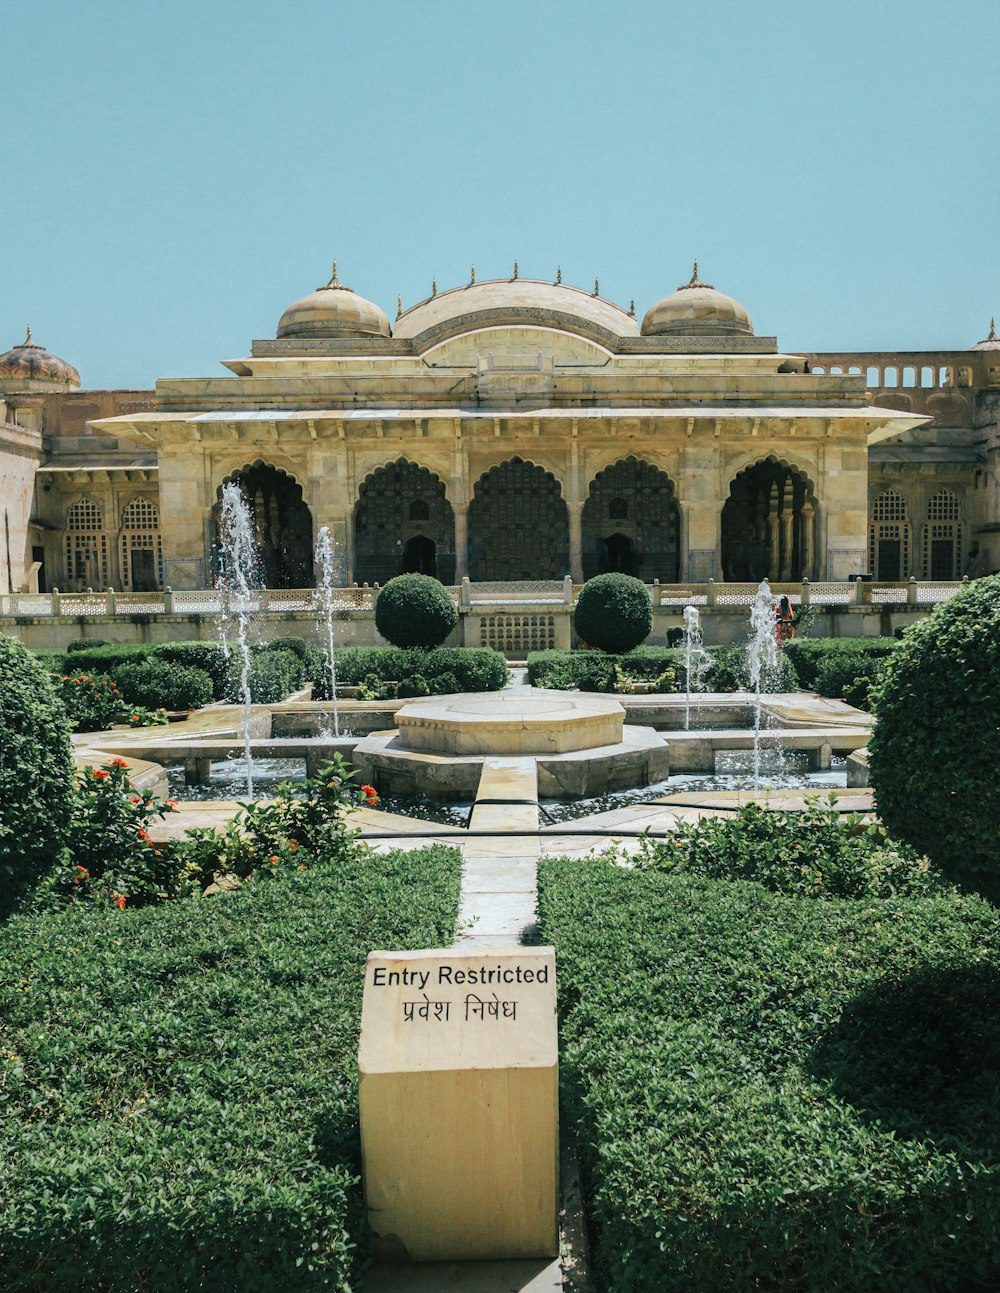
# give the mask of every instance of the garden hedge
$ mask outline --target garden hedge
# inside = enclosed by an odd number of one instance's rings
[[[864,662],[871,659],[881,660],[890,656],[900,644],[896,639],[883,637],[860,638],[797,638],[784,643],[783,653],[794,665],[801,686],[805,689],[813,689],[821,668],[833,662],[838,670],[849,670],[853,661],[860,664],[859,674],[850,677],[859,676],[865,667]]]
[[[211,703],[213,696],[212,680],[204,670],[152,657],[146,659],[119,664],[110,675],[127,703],[152,708],[161,707],[168,710],[178,711],[199,708]]]
[[[878,813],[892,832],[926,853],[946,874],[1000,904],[1000,575],[975,581],[938,606],[929,616],[910,627],[887,662],[873,701],[877,720],[869,746],[869,767]]]
[[[14,639],[0,635],[0,916],[5,916],[59,858],[66,837],[72,805],[72,761],[67,716],[45,667]]]
[[[556,948],[559,973],[562,1103],[580,1148],[599,1286],[621,1293],[732,1293],[769,1289],[795,1293],[955,1293],[1000,1287],[1000,1121],[996,1114],[1000,1060],[1000,924],[988,904],[968,896],[817,901],[773,894],[760,885],[623,869],[599,857],[541,861],[539,872],[540,932]]]
[[[455,680],[459,691],[491,691],[503,689],[509,679],[505,656],[491,648],[439,647],[427,652],[418,648],[404,649],[397,647],[359,647],[335,648],[337,684],[356,685],[373,678],[379,683],[408,681],[418,673],[433,691],[438,691],[437,684],[442,677]],[[329,699],[329,674],[326,653],[316,653],[311,672],[314,699]]]
[[[640,645],[652,630],[652,608],[648,591],[641,580],[619,573],[607,573],[588,580],[579,593],[573,613],[574,628],[579,638],[590,646],[606,652],[625,653]]]
[[[160,1293],[276,1293],[358,1289],[368,1245],[359,1178],[357,1055],[364,960],[369,949],[449,945],[456,925],[460,870],[459,853],[436,846],[419,852],[373,853],[355,849],[348,860],[244,884],[236,893],[131,911],[77,906],[11,921],[0,934],[5,971],[0,986],[4,1031],[0,1067],[7,1085],[0,1115],[5,1154],[0,1158],[0,1288],[25,1293],[155,1290]]]
[[[530,653],[527,660],[528,676],[532,686],[597,691],[615,690],[616,670],[637,680],[657,682],[657,692],[670,693],[684,689],[684,652],[681,648],[643,646],[622,654],[576,650],[548,650]],[[749,673],[745,647],[737,645],[718,645],[707,648],[712,663],[700,679],[702,690],[720,692],[746,689],[749,685]],[[792,662],[783,652],[779,657],[779,671],[776,677],[766,680],[765,690],[783,692],[795,691],[799,683]]]
[[[375,623],[377,631],[391,644],[400,647],[420,647],[428,649],[441,645],[458,623],[458,609],[452,596],[439,581],[430,576],[412,573],[398,576],[388,581],[377,595],[375,605]]]

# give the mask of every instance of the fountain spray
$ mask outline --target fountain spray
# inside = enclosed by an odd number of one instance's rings
[[[235,624],[236,647],[240,670],[240,692],[243,711],[242,722],[248,798],[253,798],[253,783],[251,737],[250,641],[251,591],[257,582],[258,562],[253,518],[236,482],[223,485],[220,521],[220,541],[222,552],[222,566],[219,582],[222,598],[221,628],[224,649],[228,657],[232,649],[229,640]]]
[[[328,527],[324,525],[319,530],[315,547],[315,560],[320,568],[320,582],[317,589],[317,600],[326,641],[330,692],[333,709],[333,735],[338,738],[340,734],[337,699],[333,631],[333,591],[335,583],[333,542]]]
[[[701,691],[703,678],[712,659],[704,649],[698,608],[686,605],[683,612],[684,622],[685,678],[686,692],[685,718],[684,729],[689,730],[692,691]]]
[[[779,599],[771,592],[768,582],[765,578],[758,586],[750,617],[750,636],[747,649],[751,690],[755,692],[754,711],[753,786],[756,791],[760,784],[760,736],[762,716],[762,689],[768,679],[776,676],[779,665],[775,626],[775,609]]]

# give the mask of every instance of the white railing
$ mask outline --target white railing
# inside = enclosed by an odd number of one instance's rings
[[[215,616],[224,611],[224,595],[217,590],[170,590],[148,593],[117,592],[31,593],[0,594],[0,619],[64,617],[135,617],[148,615]],[[791,604],[829,609],[928,607],[948,599],[969,581],[910,581],[904,583],[832,581],[770,584],[773,594],[787,595]],[[541,606],[572,605],[581,588],[568,580],[468,582],[447,590],[464,611],[485,607],[502,608],[509,612]],[[744,611],[753,603],[758,584],[709,581],[703,584],[648,584],[654,608],[678,612],[689,605],[712,611]],[[317,589],[254,591],[245,601],[245,609],[253,613],[281,615],[316,613],[318,606]],[[347,587],[334,590],[332,604],[336,613],[372,612],[378,589]],[[243,609],[239,599],[230,595],[229,609]]]

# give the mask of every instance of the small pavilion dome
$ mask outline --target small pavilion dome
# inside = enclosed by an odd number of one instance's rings
[[[391,337],[391,330],[387,316],[378,306],[357,294],[338,280],[336,261],[333,261],[332,278],[327,284],[289,306],[280,319],[277,332],[277,338],[331,338],[353,336],[374,336]]]
[[[754,334],[750,317],[743,305],[700,280],[696,261],[691,280],[651,307],[646,314],[641,325],[641,334],[645,336],[688,335]]]
[[[64,388],[79,388],[81,384],[80,374],[73,366],[32,341],[31,330],[29,325],[25,341],[0,356],[0,383],[7,384],[18,382],[43,383]]]
[[[970,349],[976,351],[1000,351],[1000,338],[997,337],[995,325],[995,319],[991,319],[989,332],[986,338],[973,345]]]

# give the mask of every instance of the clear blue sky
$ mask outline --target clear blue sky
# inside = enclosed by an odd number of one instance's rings
[[[259,0],[34,0],[6,7],[0,25],[5,126],[0,241],[0,350],[21,340],[28,320],[37,340],[79,367],[85,386],[145,386],[159,377],[222,374],[217,361],[247,354],[251,338],[273,336],[283,308],[327,279],[334,254],[343,280],[394,316],[397,292],[406,303],[466,280],[473,260],[480,278],[509,275],[515,256],[524,277],[563,277],[642,311],[688,278],[694,255],[705,279],[745,303],[760,334],[776,334],[784,349],[962,347],[982,337],[1000,302],[1000,93],[996,74],[1000,5],[994,0],[911,1],[708,0],[625,3],[335,2]]]

